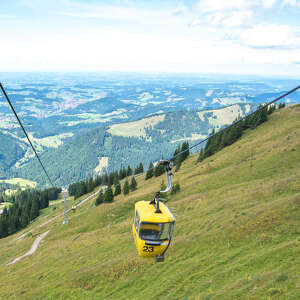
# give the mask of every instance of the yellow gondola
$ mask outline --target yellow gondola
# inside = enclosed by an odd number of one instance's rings
[[[172,175],[171,170],[172,164],[168,161],[159,161],[159,164],[164,164],[166,168],[168,183],[167,189],[156,193],[154,200],[150,202],[144,201],[140,201],[135,204],[135,213],[134,222],[132,226],[132,231],[134,239],[139,255],[143,257],[156,257],[156,261],[163,261],[166,253],[170,245],[174,226],[176,219],[169,209],[165,204],[160,202],[159,197],[160,193],[164,193],[170,190],[172,185],[171,178]]]

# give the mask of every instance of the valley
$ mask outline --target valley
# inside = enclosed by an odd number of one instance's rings
[[[109,172],[130,165],[134,167],[142,161],[146,167],[151,162],[171,155],[179,143],[185,140],[196,142],[206,137],[210,132],[230,123],[236,118],[250,112],[262,103],[276,97],[283,91],[296,84],[297,80],[266,78],[181,74],[95,73],[66,73],[0,73],[0,80],[4,85],[37,151],[43,157],[56,185],[65,185],[105,171]],[[40,173],[35,157],[4,98],[0,94],[0,179],[19,177],[37,182],[41,186],[45,186],[45,180]],[[299,91],[284,99],[288,105],[295,103],[299,100]],[[149,148],[151,153],[148,157]]]

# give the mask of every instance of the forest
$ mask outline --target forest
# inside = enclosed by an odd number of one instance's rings
[[[145,133],[140,136],[126,136],[114,135],[108,132],[108,126],[104,126],[70,138],[65,144],[56,149],[48,149],[40,156],[50,176],[56,185],[67,185],[95,175],[95,169],[99,163],[99,158],[103,157],[107,157],[108,161],[108,167],[102,171],[110,173],[129,165],[136,168],[141,161],[146,165],[159,160],[163,157],[170,158],[174,151],[182,141],[192,139],[194,143],[200,140],[202,136],[207,136],[213,128],[219,129],[219,125],[214,126],[211,112],[204,113],[201,118],[196,111],[183,111],[181,112],[174,112],[165,114],[164,120],[153,126],[145,126],[143,129]],[[27,178],[39,183],[40,186],[45,186],[47,182],[40,170],[40,166],[36,160],[31,160],[31,162],[17,170],[17,177]],[[243,116],[246,112],[246,104],[239,104]],[[198,137],[192,138],[193,135]]]
[[[24,228],[40,214],[40,210],[48,207],[51,200],[56,200],[61,190],[60,188],[49,188],[41,191],[34,189],[20,190],[17,192],[5,197],[5,198],[1,200],[12,203],[8,208],[4,208],[0,217],[0,238],[2,238],[12,234]]]

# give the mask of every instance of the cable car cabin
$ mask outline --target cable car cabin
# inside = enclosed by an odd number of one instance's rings
[[[156,257],[156,261],[163,261],[166,253],[170,245],[174,226],[176,220],[174,216],[170,211],[166,205],[160,202],[158,207],[155,202],[140,201],[135,204],[135,215],[134,222],[132,226],[132,231],[134,239],[139,255],[143,257]]]

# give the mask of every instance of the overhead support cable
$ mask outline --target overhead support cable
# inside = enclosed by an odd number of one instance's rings
[[[38,154],[29,137],[26,131],[13,106],[8,96],[7,95],[5,90],[2,84],[0,82],[0,87],[8,103],[14,114],[17,119],[17,120],[23,131],[29,143],[35,154],[35,155],[39,162],[50,183],[52,186],[53,188],[54,186],[54,185],[47,172]]]
[[[259,107],[259,108],[243,117],[244,118],[239,119],[228,126],[210,135],[206,138],[195,144],[187,149],[184,150],[180,152],[171,158],[170,160],[173,160],[183,153],[184,153],[194,148],[207,141],[212,137],[229,128],[243,121],[250,116],[262,110],[270,105],[271,105],[290,94],[294,92],[298,89],[300,88],[300,85],[287,92],[273,100]]]

